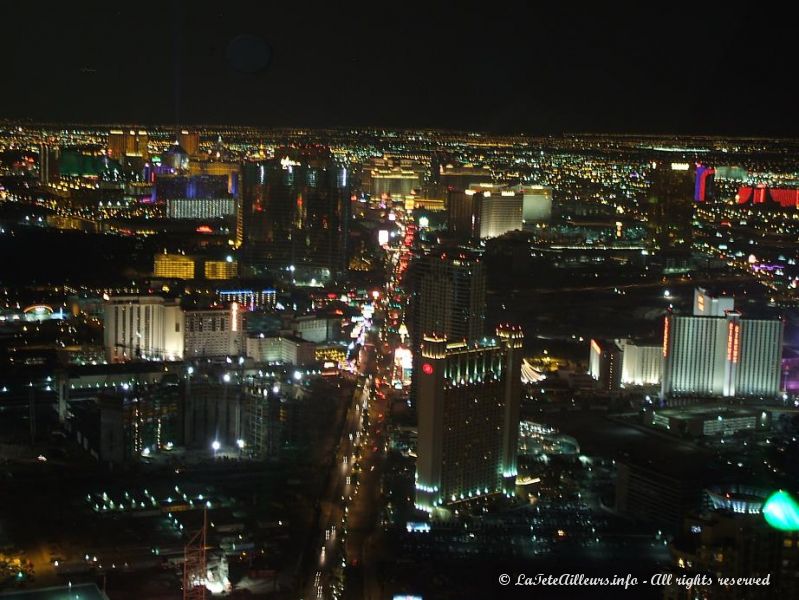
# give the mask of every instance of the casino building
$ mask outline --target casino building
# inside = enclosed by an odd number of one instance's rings
[[[484,339],[479,342],[451,341],[444,336],[425,335],[421,347],[418,410],[419,417],[416,483],[416,507],[426,511],[493,494],[512,494],[515,489],[521,384],[521,352],[523,333],[518,327],[503,326],[498,329],[496,339]]]
[[[747,318],[735,308],[733,297],[713,296],[701,287],[694,292],[693,315],[679,315],[669,310],[664,320],[663,365],[661,396],[665,399],[680,396],[704,396],[773,398],[779,392],[781,356],[784,324],[782,320],[774,318]]]

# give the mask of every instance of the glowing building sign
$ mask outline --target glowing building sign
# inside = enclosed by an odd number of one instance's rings
[[[704,165],[698,164],[696,168],[695,189],[695,193],[694,200],[698,202],[705,202],[709,191],[712,195],[712,187],[713,177],[715,174],[715,169]]]

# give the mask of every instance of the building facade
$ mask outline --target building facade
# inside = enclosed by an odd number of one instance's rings
[[[277,300],[277,291],[274,289],[217,289],[217,296],[221,302],[237,302],[241,306],[251,310],[267,308],[274,308]]]
[[[279,159],[244,164],[242,180],[242,248],[246,263],[252,273],[281,272],[289,279],[304,281],[325,281],[341,277],[346,272],[350,201],[347,169],[336,166],[329,152],[299,153]]]
[[[280,336],[247,337],[246,348],[247,356],[253,358],[256,362],[290,364],[295,365],[306,365],[315,362],[316,358],[315,354],[316,344],[293,336],[278,335]]]
[[[471,185],[463,191],[453,190],[448,194],[449,228],[450,233],[462,239],[486,239],[500,236],[508,232],[522,229],[524,194],[522,188],[517,189],[485,183]]]
[[[485,324],[486,306],[486,276],[484,263],[475,255],[461,251],[442,251],[421,257],[413,263],[409,275],[411,294],[409,310],[409,330],[413,347],[418,347],[425,333],[434,333],[445,335],[451,340],[473,340],[483,336]]]
[[[446,336],[426,335],[422,344],[419,384],[418,413],[419,417],[416,483],[416,508],[430,512],[437,508],[493,494],[512,494],[515,488],[521,385],[521,351],[523,336],[520,328],[505,326],[498,329],[496,339],[479,343],[448,341]]]
[[[622,370],[621,383],[625,386],[649,386],[660,385],[663,365],[662,345],[641,344],[629,339],[621,339],[617,341],[622,353]]]
[[[590,343],[589,366],[589,373],[603,391],[615,392],[621,388],[623,367],[623,354],[616,342],[609,340],[600,340],[592,339]]]
[[[104,344],[107,362],[124,362],[130,360],[181,360],[184,352],[183,323],[183,312],[178,302],[155,296],[114,296],[104,304]]]
[[[155,255],[153,272],[155,277],[174,279],[195,279],[195,258],[181,254],[171,254],[165,253]]]
[[[779,391],[784,322],[779,319],[762,319],[746,318],[738,311],[734,310],[734,303],[731,298],[715,298],[702,289],[695,291],[693,316],[678,315],[669,310],[664,320],[662,397],[685,396],[710,396],[774,398]]]
[[[235,356],[244,354],[243,321],[243,315],[238,304],[234,302],[226,309],[186,310],[184,314],[184,329],[185,333],[184,350],[185,359]]]
[[[518,186],[513,189],[518,189],[521,193],[523,197],[523,209],[522,213],[523,227],[526,230],[534,229],[539,224],[549,223],[551,219],[553,202],[552,188],[534,185],[528,186]]]
[[[237,203],[235,199],[231,197],[225,197],[217,198],[210,197],[206,198],[168,198],[166,201],[166,212],[169,219],[191,219],[195,220],[204,219],[214,219],[227,217],[236,215],[237,207]]]

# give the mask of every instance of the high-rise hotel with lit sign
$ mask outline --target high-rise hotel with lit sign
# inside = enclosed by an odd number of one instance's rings
[[[681,396],[707,397],[712,396],[774,398],[779,392],[781,359],[784,322],[775,318],[745,318],[740,311],[734,310],[734,298],[712,295],[702,288],[697,288],[694,293],[693,312],[691,316],[668,313],[664,320],[663,367],[661,395],[665,399]]]
[[[494,339],[484,339],[478,342],[451,341],[445,336],[425,335],[421,347],[421,362],[419,366],[418,441],[416,476],[416,507],[427,512],[468,500],[495,494],[513,495],[517,471],[517,454],[521,384],[521,358],[523,334],[520,328],[512,326],[500,326]]]

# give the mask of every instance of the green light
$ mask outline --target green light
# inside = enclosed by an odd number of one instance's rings
[[[787,531],[799,531],[799,505],[793,497],[786,491],[780,490],[770,496],[765,503],[762,510],[763,515],[770,526],[776,529]]]

